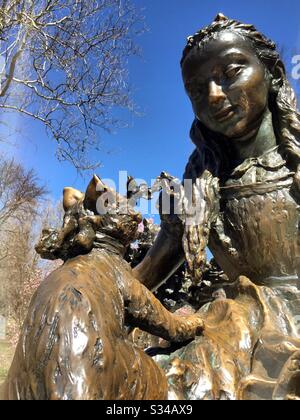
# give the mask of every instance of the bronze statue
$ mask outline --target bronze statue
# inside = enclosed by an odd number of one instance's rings
[[[161,368],[147,355],[133,344],[128,335],[128,327],[137,327],[170,341],[187,341],[202,333],[203,321],[198,315],[182,317],[169,313],[149,290],[133,277],[131,268],[123,259],[127,246],[135,239],[138,225],[142,220],[141,215],[128,206],[128,200],[109,189],[95,175],[85,194],[68,187],[64,192],[64,224],[62,230],[45,230],[36,249],[46,259],[62,258],[66,262],[44,280],[33,297],[3,392],[5,399],[32,400],[121,399],[165,399],[167,395],[167,380]],[[117,195],[106,214],[96,215],[96,200],[104,193]]]
[[[197,147],[189,161],[184,176],[200,186],[200,216],[194,222],[185,225],[179,217],[164,217],[161,231],[154,245],[144,260],[135,270],[135,276],[148,287],[153,288],[172,273],[185,258],[196,282],[201,283],[201,275],[205,260],[205,246],[209,246],[218,264],[233,283],[224,289],[228,298],[223,295],[199,310],[204,319],[205,329],[203,336],[169,356],[162,356],[157,359],[169,378],[169,398],[198,399],[300,399],[300,282],[299,278],[300,262],[299,210],[300,174],[300,116],[297,110],[295,95],[287,79],[284,66],[274,44],[252,26],[229,19],[219,13],[212,24],[189,37],[181,62],[183,81],[195,114],[190,136]]]
[[[142,262],[132,271],[122,258],[124,250],[134,238],[140,217],[131,207],[128,215],[118,211],[113,214],[99,215],[95,206],[98,178],[94,178],[85,195],[70,189],[65,191],[65,219],[62,231],[45,231],[37,250],[46,258],[63,258],[65,263],[42,284],[32,301],[5,388],[5,397],[12,399],[54,398],[125,399],[167,398],[172,399],[300,399],[300,255],[299,218],[300,178],[300,116],[297,110],[295,95],[287,79],[284,66],[274,44],[252,26],[229,19],[219,13],[212,24],[189,37],[181,62],[183,81],[195,115],[190,135],[196,146],[183,177],[193,181],[192,200],[198,203],[198,211],[194,214],[189,212],[185,196],[179,198],[185,203],[183,214],[161,212],[162,226],[156,241]],[[198,308],[198,313],[185,319],[170,315],[138,280],[150,289],[154,289],[171,275],[186,259],[195,287],[202,287],[206,245],[229,280],[212,294],[212,301]],[[201,335],[170,354],[163,352],[152,360],[128,339],[126,325],[136,326],[171,341],[184,340]]]

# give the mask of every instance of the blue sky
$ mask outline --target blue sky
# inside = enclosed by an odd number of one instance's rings
[[[143,117],[129,117],[129,128],[118,131],[115,135],[103,135],[103,151],[96,156],[104,166],[97,171],[101,177],[118,180],[118,170],[126,170],[135,177],[145,179],[149,184],[163,169],[181,178],[189,154],[193,149],[189,136],[189,129],[194,117],[188,100],[185,95],[181,80],[179,62],[186,37],[210,22],[219,11],[226,15],[250,23],[254,23],[256,27],[283,47],[287,61],[291,61],[291,54],[300,53],[300,2],[296,0],[286,0],[282,2],[275,0],[254,0],[248,1],[226,0],[144,0],[136,0],[137,5],[144,8],[144,14],[149,31],[137,40],[143,52],[142,58],[133,58],[130,62],[130,79],[134,89],[134,98],[136,103],[144,113]],[[47,185],[52,197],[56,200],[60,198],[63,187],[68,185],[84,190],[87,182],[79,176],[70,164],[58,162],[55,157],[55,143],[46,136],[44,129],[35,122],[16,117],[12,122],[22,133],[14,139],[17,145],[13,147],[5,146],[6,153],[15,155],[26,167],[35,169],[41,181]],[[293,85],[300,84],[300,80]]]

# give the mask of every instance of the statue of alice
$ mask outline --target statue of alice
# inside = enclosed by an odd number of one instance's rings
[[[258,32],[254,26],[229,19],[220,13],[212,23],[189,38],[181,62],[183,82],[195,115],[191,131],[191,138],[196,147],[187,165],[184,178],[201,184],[203,210],[195,223],[184,226],[179,219],[165,217],[160,234],[145,259],[135,270],[135,276],[151,289],[170,276],[185,257],[196,281],[200,281],[207,244],[220,268],[236,283],[226,291],[228,299],[223,296],[201,308],[200,312],[204,319],[205,327],[203,335],[168,357],[160,357],[160,363],[166,373],[169,383],[169,399],[300,399],[300,237],[299,233],[300,165],[300,116],[296,106],[295,94],[287,79],[284,66],[273,42]]]
[[[198,191],[199,211],[193,221],[188,223],[188,215],[162,214],[161,230],[154,244],[142,262],[133,270],[123,261],[124,249],[134,237],[140,217],[131,209],[128,215],[99,216],[95,209],[96,183],[102,182],[95,177],[85,195],[70,189],[65,191],[65,218],[63,230],[45,232],[37,251],[46,258],[62,258],[67,262],[42,283],[33,298],[4,390],[4,397],[11,399],[227,399],[235,400],[260,399],[300,399],[300,238],[299,234],[300,168],[300,116],[297,110],[295,94],[287,79],[284,66],[274,44],[251,25],[229,19],[220,13],[212,23],[189,38],[181,62],[183,82],[195,115],[190,136],[196,147],[187,165],[183,180],[191,180]],[[154,289],[172,275],[185,259],[196,285],[201,283],[207,245],[230,281],[221,293],[191,316],[180,317],[165,310],[148,289]],[[152,359],[134,346],[128,338],[126,326],[135,326],[171,341],[191,341],[172,353]]]

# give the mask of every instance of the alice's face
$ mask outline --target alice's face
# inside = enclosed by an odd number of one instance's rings
[[[182,72],[185,88],[192,104],[195,115],[202,124],[211,130],[231,138],[241,138],[251,132],[261,119],[268,104],[268,96],[270,85],[270,79],[264,66],[254,52],[249,42],[239,35],[229,31],[223,31],[218,34],[216,38],[210,40],[199,50],[194,47],[183,62]]]

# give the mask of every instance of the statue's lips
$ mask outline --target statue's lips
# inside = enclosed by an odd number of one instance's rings
[[[232,117],[234,113],[234,108],[231,106],[230,106],[226,108],[221,110],[214,114],[213,113],[213,118],[219,122],[222,122]]]

